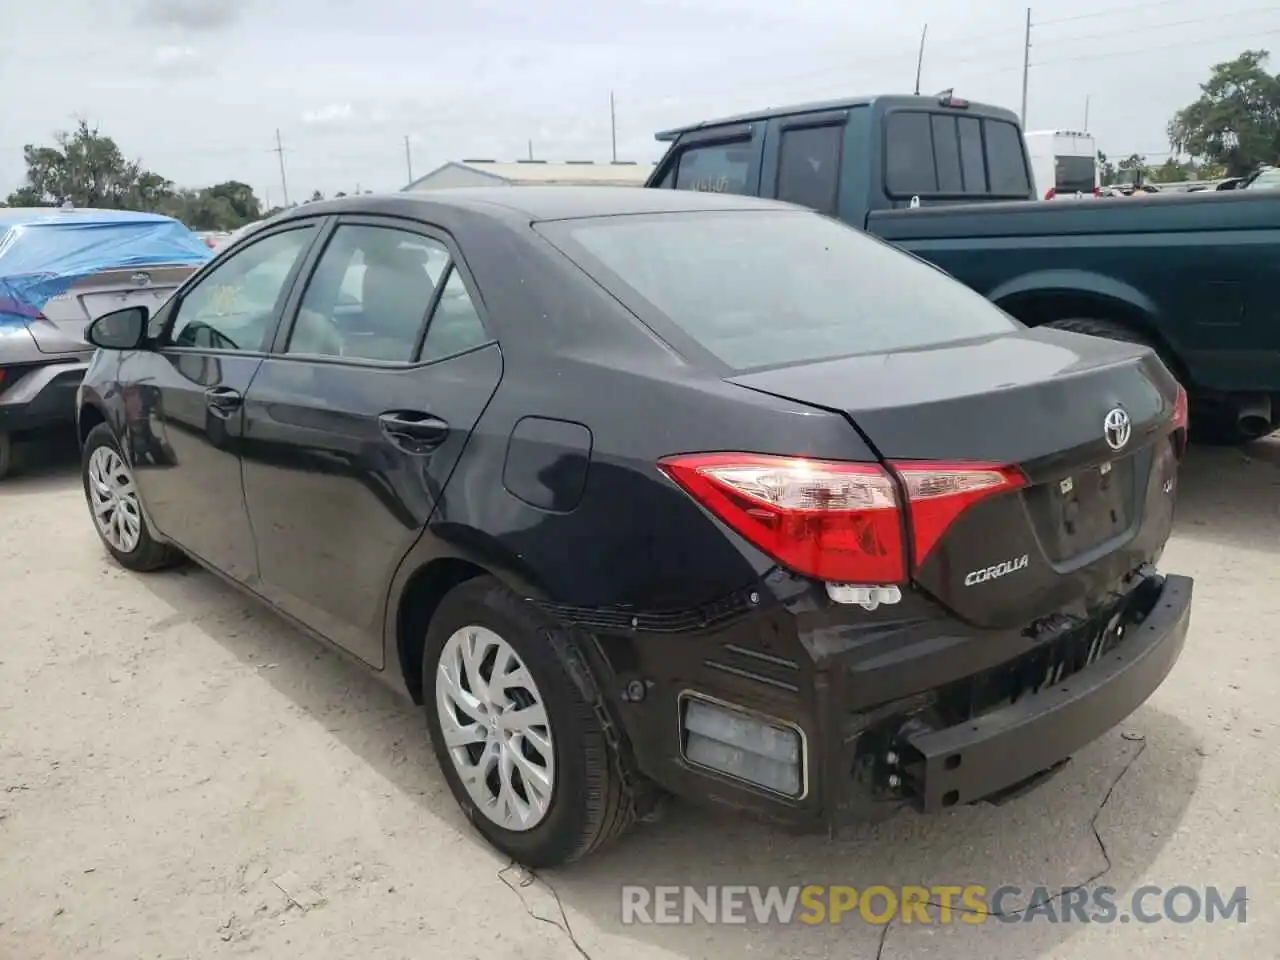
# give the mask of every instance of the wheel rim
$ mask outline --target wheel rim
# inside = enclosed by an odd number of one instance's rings
[[[505,830],[529,831],[544,819],[552,801],[555,782],[554,746],[543,697],[523,661],[506,641],[489,629],[474,625],[457,630],[445,643],[436,673],[436,706],[443,743],[469,796],[488,819]]]
[[[141,537],[142,523],[141,512],[135,484],[127,465],[115,450],[104,446],[94,450],[89,459],[87,491],[96,528],[106,542],[121,553],[132,553],[137,547]]]

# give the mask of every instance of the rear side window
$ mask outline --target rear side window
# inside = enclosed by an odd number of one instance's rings
[[[885,126],[885,184],[890,195],[901,197],[938,195],[947,196],[980,195],[996,197],[1026,197],[1031,191],[1020,132],[1014,124],[994,119],[957,116],[953,114],[899,111],[888,115]]]
[[[781,137],[776,193],[777,199],[806,206],[823,213],[834,214],[836,205],[843,127],[835,125],[785,129]]]
[[[740,210],[572,220],[541,224],[536,228],[675,348],[688,339],[729,367],[738,370],[865,353],[885,353],[1017,330],[1017,323],[973,291],[933,267],[837,221],[804,210]]]
[[[675,185],[677,189],[717,193],[748,194],[748,176],[752,154],[752,147],[749,141],[730,142],[691,146],[683,150],[678,161]]]

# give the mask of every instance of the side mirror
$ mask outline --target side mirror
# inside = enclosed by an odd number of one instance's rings
[[[148,308],[144,306],[133,306],[110,312],[100,316],[89,325],[86,332],[86,340],[93,346],[109,350],[130,350],[139,348],[144,339],[150,315]]]

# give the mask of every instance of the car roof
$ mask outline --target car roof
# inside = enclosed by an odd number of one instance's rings
[[[872,96],[859,96],[765,108],[750,112],[693,123],[661,131],[654,138],[662,142],[675,140],[683,134],[709,128],[762,121],[801,114],[845,110],[876,104],[888,107],[939,107],[941,97],[900,94],[885,94]],[[1004,108],[974,101],[965,101],[969,104],[966,109],[978,115],[1005,118],[1015,118],[1014,114]]]
[[[430,191],[351,197],[306,203],[272,221],[279,222],[303,216],[372,213],[413,216],[416,212],[428,218],[444,209],[455,212],[469,212],[503,219],[554,220],[656,213],[758,209],[795,209],[789,205],[775,201],[737,195],[634,187],[572,186],[498,186],[469,188],[446,188]]]

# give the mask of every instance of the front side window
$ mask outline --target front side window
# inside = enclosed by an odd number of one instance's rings
[[[222,350],[260,351],[265,349],[294,270],[313,239],[313,228],[308,226],[270,235],[234,253],[224,262],[216,266],[181,298],[167,341],[171,346]]]
[[[838,187],[841,144],[844,128],[836,125],[796,128],[784,130],[781,137],[776,193],[777,199],[809,207],[823,213],[834,214]]]
[[[345,357],[406,363],[413,361],[437,284],[449,266],[451,256],[443,243],[412,232],[389,227],[346,224],[339,226],[327,245],[309,281],[286,348],[287,353]]]
[[[741,141],[691,146],[683,150],[678,162],[676,177],[676,188],[684,190],[745,195],[752,192],[748,187],[748,179],[753,151],[750,141]]]
[[[838,221],[806,211],[744,210],[604,218],[541,224],[539,230],[659,334],[682,334],[735,370],[869,353],[884,353],[1006,333],[1019,328],[1016,322],[975,292],[931,266]]]

